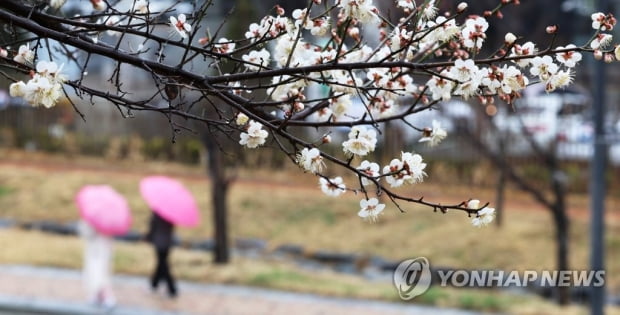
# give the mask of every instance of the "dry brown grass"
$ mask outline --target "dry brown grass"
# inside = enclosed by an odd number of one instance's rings
[[[214,283],[236,284],[267,287],[281,290],[313,293],[323,295],[399,301],[397,294],[390,283],[373,281],[368,281],[362,278],[326,271],[306,270],[285,261],[250,260],[236,257],[229,265],[219,266],[210,263],[211,259],[210,254],[177,248],[172,253],[173,272],[181,279]],[[9,264],[30,264],[80,269],[82,262],[82,241],[76,237],[52,235],[35,231],[25,231],[14,229],[0,230],[0,245],[4,250],[0,252],[0,263]],[[513,295],[489,290],[468,290],[445,288],[433,288],[414,302],[430,304],[445,307],[453,307],[506,312],[514,314],[587,314],[586,308],[579,306],[573,306],[562,308],[540,298],[532,296]],[[153,267],[154,261],[152,250],[147,244],[123,243],[116,242],[115,247],[114,262],[115,272],[145,276],[145,282]],[[608,314],[620,314],[618,308],[610,308]]]

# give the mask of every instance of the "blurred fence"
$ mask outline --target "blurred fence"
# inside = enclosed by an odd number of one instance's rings
[[[544,162],[550,159],[557,160],[570,192],[587,192],[589,177],[589,161],[592,154],[593,129],[590,121],[589,98],[579,91],[566,91],[562,93],[529,95],[512,107],[506,104],[489,105],[471,104],[456,101],[438,105],[437,110],[418,115],[410,122],[419,127],[430,126],[433,119],[440,121],[449,135],[439,146],[431,148],[418,141],[421,134],[408,132],[404,125],[392,124],[382,131],[384,136],[372,158],[387,163],[403,150],[420,152],[427,162],[428,181],[440,183],[493,187],[498,181],[498,169],[489,158],[488,151],[498,155],[527,180],[543,189],[547,188],[552,174]],[[189,132],[178,135],[173,143],[169,122],[159,114],[146,113],[127,119],[116,118],[111,126],[98,119],[96,124],[90,123],[97,117],[97,113],[88,113],[86,121],[82,120],[70,104],[62,104],[51,109],[38,109],[16,103],[0,109],[0,146],[43,151],[102,156],[109,159],[152,160],[170,160],[185,163],[196,164],[204,162],[205,152],[198,136]],[[275,149],[244,150],[230,139],[222,139],[221,143],[228,153],[230,166],[281,168],[283,164],[295,168],[286,157]],[[610,118],[606,123],[609,148],[609,191],[619,191],[620,179],[616,175],[620,166],[620,123]],[[327,153],[341,154],[337,139],[333,145],[323,148]],[[346,132],[331,134],[335,139],[346,136]],[[112,108],[109,115],[120,115]]]

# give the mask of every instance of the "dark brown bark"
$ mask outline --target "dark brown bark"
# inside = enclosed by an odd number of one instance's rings
[[[214,236],[214,262],[217,264],[225,264],[229,262],[230,258],[228,239],[227,208],[227,193],[230,180],[226,178],[222,153],[211,133],[205,132],[202,137],[205,146],[207,150],[208,158],[208,168],[211,181],[211,188],[213,212]]]
[[[509,163],[501,154],[494,152],[479,139],[467,131],[466,134],[472,143],[479,151],[483,155],[505,174],[506,178],[516,184],[518,188],[528,193],[537,201],[548,209],[552,214],[555,228],[556,254],[556,268],[558,271],[565,270],[569,270],[569,219],[566,212],[566,197],[565,176],[559,168],[556,156],[553,150],[541,150],[530,136],[530,141],[536,154],[541,158],[552,174],[550,183],[553,199],[551,200],[536,186],[530,183],[520,176],[514,166]],[[570,304],[570,287],[560,285],[557,289],[558,304],[565,305]]]

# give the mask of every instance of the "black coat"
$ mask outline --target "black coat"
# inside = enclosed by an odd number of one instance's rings
[[[165,250],[170,248],[173,244],[173,225],[169,222],[154,212],[150,221],[149,230],[146,236],[147,241],[151,242],[155,246],[157,250]]]

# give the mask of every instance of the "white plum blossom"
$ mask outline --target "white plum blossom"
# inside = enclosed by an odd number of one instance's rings
[[[526,76],[522,74],[520,70],[513,66],[504,65],[504,67],[500,70],[503,74],[503,79],[501,82],[501,91],[506,94],[516,93],[524,89],[529,84],[529,80]]]
[[[487,225],[493,221],[495,214],[495,208],[486,207],[478,211],[476,217],[472,218],[472,225],[476,227],[481,227]]]
[[[258,71],[261,67],[265,67],[269,65],[270,59],[270,52],[263,48],[259,51],[255,50],[250,51],[249,54],[243,54],[242,58],[246,63],[244,64],[247,69],[253,71]]]
[[[338,177],[327,179],[320,176],[319,182],[322,192],[329,196],[333,197],[337,197],[343,194],[346,190],[346,186],[343,182],[342,177]]]
[[[418,142],[426,142],[432,147],[438,145],[443,139],[447,137],[447,133],[441,126],[440,121],[432,120],[432,128],[425,128],[423,131],[423,137]]]
[[[427,20],[431,20],[432,19],[437,15],[438,9],[435,5],[435,0],[429,0],[422,8],[422,17]]]
[[[426,28],[436,28],[425,38],[425,42],[436,44],[433,42],[447,42],[454,38],[461,31],[454,20],[449,20],[443,16],[438,16],[434,22],[429,20],[426,24]]]
[[[562,70],[558,71],[549,77],[545,84],[545,88],[546,92],[551,92],[559,88],[563,88],[567,86],[572,83],[573,79],[573,75],[570,69],[565,69],[567,70]]]
[[[348,135],[349,139],[342,144],[343,150],[346,154],[351,155],[364,156],[371,152],[375,150],[377,140],[376,135],[376,131],[373,129],[369,129],[363,126],[354,126],[351,130]]]
[[[604,47],[608,45],[612,42],[613,36],[609,34],[601,34],[603,33],[599,34],[591,41],[590,46],[593,49],[599,49]]]
[[[312,20],[312,26],[310,27],[310,31],[312,35],[317,36],[324,36],[328,31],[330,27],[330,22],[329,24],[330,18],[328,17],[322,17]]]
[[[446,79],[446,78],[438,76],[432,76],[430,80],[426,83],[432,96],[432,100],[438,100],[447,101],[451,99],[452,94],[452,90],[455,85],[454,81]],[[449,73],[445,70],[441,73],[449,76]]]
[[[369,176],[374,178],[379,179],[380,173],[379,171],[380,167],[377,163],[371,162],[364,160],[357,168],[359,171]],[[372,184],[372,181],[367,178],[363,176],[360,176],[362,185],[365,186]]]
[[[480,205],[480,201],[477,199],[472,199],[468,200],[466,205],[468,209],[470,209],[474,210],[478,209]]]
[[[16,62],[23,64],[32,64],[35,56],[34,51],[31,50],[29,46],[29,42],[25,45],[21,45],[18,50],[18,53],[14,56],[13,60]]]
[[[330,105],[329,110],[333,117],[334,121],[338,121],[344,117],[352,103],[349,95],[346,94],[336,98],[331,98],[329,101]]]
[[[426,167],[426,163],[423,163],[423,158],[418,154],[414,154],[409,152],[405,152],[401,154],[401,158],[406,174],[404,178],[405,183],[412,184],[421,182],[426,174],[424,170]]]
[[[592,25],[591,25],[593,29],[598,30],[600,29],[605,19],[605,14],[601,12],[596,12],[591,15],[592,23]]]
[[[55,8],[53,9],[58,9],[64,5],[66,1],[67,0],[50,0],[50,7]]]
[[[233,42],[232,42],[226,38],[219,38],[218,43],[214,45],[214,50],[219,53],[222,54],[229,54],[233,52],[236,46],[237,45]]]
[[[374,222],[377,220],[379,215],[381,214],[385,207],[385,204],[380,204],[377,198],[372,198],[368,199],[361,199],[360,204],[361,209],[358,213],[358,216],[369,221]]]
[[[450,70],[451,78],[452,78],[461,82],[465,82],[470,80],[479,70],[475,64],[474,60],[470,59],[465,60],[461,59],[456,59],[454,65]]]
[[[552,75],[557,72],[559,68],[557,64],[553,63],[553,59],[549,56],[545,56],[541,57],[539,56],[532,59],[531,63],[530,74],[534,76],[538,76],[543,81],[548,79]]]
[[[485,38],[486,38],[486,33],[485,33],[488,28],[488,23],[485,18],[478,16],[474,16],[467,19],[464,27],[461,33],[464,47],[476,50],[481,48]]]
[[[305,171],[313,173],[318,173],[322,171],[325,166],[323,159],[320,152],[317,148],[307,149],[309,148],[304,148],[296,155],[296,161],[298,165],[302,167]]]
[[[249,29],[245,34],[245,37],[253,42],[259,39],[264,38],[273,38],[277,37],[281,33],[288,33],[293,29],[294,25],[285,17],[280,16],[276,17],[272,16],[266,16],[261,20],[260,24],[254,23],[250,24]]]
[[[134,12],[139,12],[137,13],[145,14],[149,12],[149,2],[146,0],[137,0],[134,5],[133,8]]]
[[[580,53],[576,51],[568,51],[566,52],[557,53],[556,55],[556,59],[567,67],[571,68],[575,67],[578,62],[581,61],[582,57],[581,53]],[[565,47],[560,46],[560,47],[555,48],[558,50],[565,49],[573,49],[577,47],[573,44],[570,44]]]
[[[403,162],[398,159],[393,159],[388,166],[383,167],[383,174],[386,175],[386,180],[389,185],[394,188],[402,186],[404,182],[403,177],[406,175],[402,172],[403,168]]]
[[[338,7],[342,8],[343,15],[353,18],[364,24],[377,22],[379,20],[377,14],[377,8],[373,5],[372,0],[341,0],[337,2]]]
[[[244,146],[248,148],[256,148],[264,144],[268,136],[268,132],[262,129],[263,125],[251,119],[248,126],[247,131],[240,134],[240,139],[239,143]]]
[[[237,114],[235,119],[235,123],[240,126],[244,125],[249,121],[249,117],[245,114],[240,112],[240,113]]]
[[[616,19],[611,14],[607,15],[601,12],[598,12],[591,15],[592,23],[592,28],[596,30],[607,31],[612,31],[616,23]]]
[[[383,167],[383,173],[386,177],[386,180],[391,187],[399,187],[405,184],[413,184],[421,182],[426,174],[424,170],[426,167],[426,163],[423,163],[422,157],[418,154],[414,154],[409,152],[401,152],[401,159],[393,159],[388,166]]]
[[[517,38],[513,33],[510,32],[505,34],[505,38],[504,39],[505,43],[509,45],[514,43],[515,42]]]
[[[301,25],[305,29],[310,30],[312,35],[318,36],[322,36],[326,34],[329,27],[329,17],[319,17],[312,20],[308,15],[307,9],[297,9],[293,11],[292,16],[295,21],[295,25],[298,27]]]
[[[29,81],[25,83],[22,81],[12,83],[9,88],[10,95],[14,97],[23,97],[25,101],[35,107],[42,106],[48,108],[53,107],[57,102],[59,98],[63,95],[62,88],[65,78],[60,72],[62,67],[58,67],[55,62],[39,61],[36,66],[37,73],[35,73]]]
[[[184,39],[188,37],[187,32],[191,32],[192,28],[190,24],[186,22],[186,15],[184,14],[179,14],[178,17],[170,16],[170,19],[169,17],[171,27]]]
[[[404,9],[413,10],[416,6],[416,4],[414,0],[399,0],[397,4],[397,6],[402,8]]]
[[[527,42],[522,45],[517,44],[512,48],[510,56],[512,57],[517,56],[528,56],[533,54],[537,52],[537,48],[533,42]],[[532,58],[524,58],[523,59],[519,59],[512,61],[522,68],[526,68],[531,62]]]

